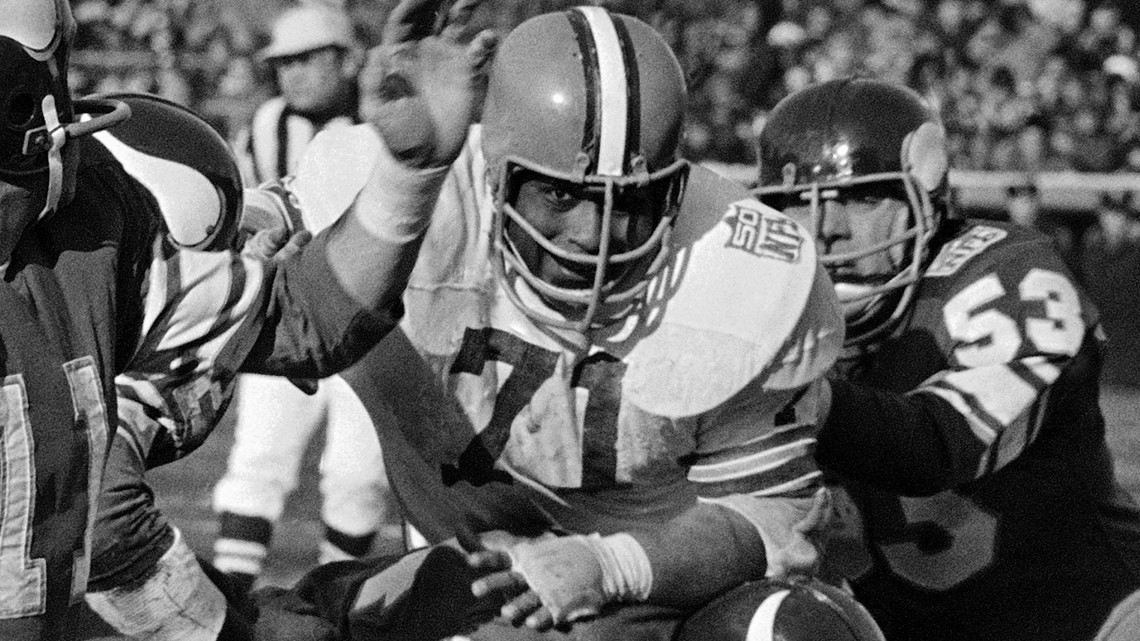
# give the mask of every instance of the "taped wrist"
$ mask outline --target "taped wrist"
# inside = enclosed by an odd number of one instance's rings
[[[630,534],[619,533],[603,537],[597,534],[580,537],[594,552],[602,569],[603,589],[608,599],[618,601],[643,601],[648,598],[652,585],[652,569],[644,549]]]
[[[357,209],[359,223],[373,236],[397,243],[408,242],[417,238],[426,228],[449,167],[418,168],[407,165],[394,155],[388,143],[371,124],[322,130],[309,144],[300,161],[291,189],[299,204],[307,228],[316,231],[332,224],[351,208]]]
[[[395,156],[384,141],[377,145],[375,165],[357,200],[356,206],[367,212],[382,212],[382,216],[375,214],[360,216],[364,227],[377,237],[397,242],[408,242],[420,236],[430,221],[433,206],[449,170],[449,166],[421,168],[410,167]]]
[[[153,641],[214,641],[222,630],[227,612],[227,605],[224,595],[206,576],[193,553],[176,530],[175,541],[159,561],[153,573],[141,583],[134,583],[85,595],[88,606],[120,633],[133,638],[143,638]]]

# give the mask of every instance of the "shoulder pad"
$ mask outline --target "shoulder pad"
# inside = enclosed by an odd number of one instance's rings
[[[953,237],[943,243],[924,273],[926,277],[947,277],[967,271],[974,271],[1001,264],[1011,252],[1035,251],[1039,248],[1052,254],[1055,250],[1049,237],[1038,230],[1007,222],[970,220],[961,222],[961,226]]]
[[[925,275],[929,277],[943,277],[952,275],[961,269],[963,265],[982,253],[988,248],[1006,238],[1010,234],[1007,230],[997,226],[984,224],[978,224],[967,227],[964,231],[942,246],[937,255],[926,270]]]
[[[241,176],[231,149],[222,136],[197,114],[185,107],[159,97],[145,94],[111,94],[114,98],[130,105],[132,115],[126,122],[94,135],[123,166],[125,170],[153,195],[163,218],[169,239],[175,246],[203,250],[231,249],[236,242],[242,202]]]
[[[323,130],[309,143],[301,160],[292,186],[300,204],[306,229],[316,233],[330,225],[349,209],[367,182],[375,166],[381,143],[378,133],[369,125],[357,125],[349,127],[336,127]]]
[[[700,167],[694,167],[672,242],[670,263],[653,279],[647,304],[637,316],[637,327],[622,341],[628,348],[625,392],[633,402],[646,411],[670,417],[694,415],[716,407],[761,376],[767,379],[782,371],[778,382],[772,378],[772,387],[800,386],[826,370],[839,352],[835,341],[842,342],[842,319],[832,287],[816,287],[819,274],[815,246],[806,230],[779,212],[746,195],[742,187]],[[800,322],[805,316],[813,318],[810,330]],[[607,351],[622,352],[622,347],[606,345]],[[783,363],[793,357],[797,363]]]

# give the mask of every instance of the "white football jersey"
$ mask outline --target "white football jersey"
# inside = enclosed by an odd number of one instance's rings
[[[407,472],[418,492],[428,483],[442,484],[438,501],[462,487],[474,487],[476,497],[455,502],[463,520],[480,511],[478,528],[509,528],[520,519],[519,504],[541,513],[551,526],[579,532],[616,531],[640,519],[664,519],[698,500],[723,501],[758,525],[772,514],[739,498],[779,496],[810,500],[821,485],[811,452],[821,408],[817,380],[834,362],[843,341],[843,322],[830,281],[818,265],[811,235],[789,219],[749,197],[739,185],[694,165],[672,237],[669,258],[629,316],[589,335],[590,343],[584,351],[552,328],[535,325],[507,296],[493,270],[492,204],[476,129],[445,184],[406,293],[402,334],[386,339],[387,350],[366,360],[367,383],[354,382],[362,397],[379,394],[396,419],[382,436],[395,491],[400,494],[401,475],[417,460],[423,470]],[[542,301],[517,278],[518,296],[537,306]],[[417,455],[397,462],[403,444]],[[494,494],[502,509],[479,504]]]

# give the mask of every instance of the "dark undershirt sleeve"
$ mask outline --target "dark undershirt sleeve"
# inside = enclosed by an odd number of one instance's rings
[[[879,390],[847,381],[833,379],[831,409],[818,438],[816,457],[820,467],[829,471],[900,495],[925,496],[937,493],[973,479],[984,447],[973,434],[966,419],[941,397],[927,393],[904,394]]]
[[[339,371],[355,362],[396,325],[404,312],[400,296],[393,296],[383,310],[363,310],[340,285],[327,260],[329,230],[324,230],[299,254],[285,263],[277,270],[267,323],[258,342],[242,367],[243,371],[278,374],[307,378],[323,378]]]

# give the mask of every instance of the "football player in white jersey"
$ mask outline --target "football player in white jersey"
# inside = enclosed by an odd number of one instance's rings
[[[411,524],[433,545],[400,558],[338,564],[317,569],[287,596],[295,609],[320,612],[344,638],[528,638],[669,639],[684,618],[713,597],[745,581],[810,571],[818,557],[813,538],[829,503],[811,454],[820,413],[819,376],[832,365],[842,342],[842,319],[832,286],[803,227],[751,198],[741,186],[678,157],[686,90],[680,65],[659,34],[637,19],[589,6],[532,17],[505,36],[493,62],[483,116],[445,185],[404,299],[406,314],[399,331],[345,375],[377,424],[394,492]]]

